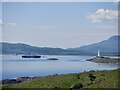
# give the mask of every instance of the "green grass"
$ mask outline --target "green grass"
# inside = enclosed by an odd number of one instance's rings
[[[2,88],[70,88],[70,86],[78,83],[82,83],[83,84],[83,88],[118,88],[118,72],[120,69],[116,69],[118,70],[112,70],[108,71],[104,70],[104,71],[87,72],[76,74],[70,74],[58,75],[48,76],[33,80],[27,81],[23,83],[12,86],[5,86]],[[96,78],[93,82],[92,80],[92,85],[91,82],[88,78],[88,77],[90,73],[96,77]]]

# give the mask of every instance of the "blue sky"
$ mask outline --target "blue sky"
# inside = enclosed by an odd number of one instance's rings
[[[87,2],[83,3],[83,2],[76,3],[70,2],[72,3],[64,3],[66,2],[60,3],[52,3],[54,2],[47,3],[41,3],[43,2],[35,3],[24,3],[26,2],[20,3],[12,3],[4,2],[2,8],[2,13],[3,17],[2,18],[3,34],[2,32],[4,42],[19,43],[24,43],[37,46],[44,47],[57,47],[64,48],[77,47],[89,44],[98,42],[108,38],[114,35],[117,35],[117,17],[116,19],[117,4],[111,2],[111,3],[106,2],[108,3],[102,2],[104,3],[92,2]]]
[[[2,41],[2,27],[0,25],[0,41]],[[2,17],[2,12],[1,14],[2,10],[2,6],[0,2],[0,20]],[[0,73],[2,73],[2,63],[0,63]],[[0,74],[0,78],[2,81],[2,74]],[[0,54],[2,51],[3,50],[0,50]],[[2,61],[2,57],[0,60],[1,61]],[[1,20],[0,22],[1,24]],[[1,47],[1,46],[0,45],[0,47]]]

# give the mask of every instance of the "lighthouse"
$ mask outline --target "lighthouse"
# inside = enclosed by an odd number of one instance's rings
[[[101,57],[100,51],[99,49],[96,57],[97,58],[106,58],[102,56]]]
[[[105,57],[101,55],[100,50],[98,50],[98,52],[95,58],[104,58],[109,59],[111,57]]]
[[[100,52],[100,50],[98,50],[98,55],[96,56],[101,57]]]

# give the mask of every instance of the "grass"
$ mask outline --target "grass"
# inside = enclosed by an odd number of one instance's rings
[[[118,88],[118,71],[120,71],[120,69],[116,69],[118,70],[113,70],[105,71],[107,70],[101,71],[93,71],[81,73],[75,74],[68,74],[58,75],[48,76],[37,79],[32,80],[24,82],[23,83],[12,86],[5,86],[2,88],[70,88],[72,84],[73,85],[76,85],[74,84],[81,83],[83,86],[83,88]],[[93,81],[89,80],[88,77],[90,74],[96,77]]]

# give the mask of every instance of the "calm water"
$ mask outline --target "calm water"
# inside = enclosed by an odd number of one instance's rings
[[[57,74],[73,73],[77,73],[85,71],[94,70],[107,70],[116,69],[118,66],[115,64],[100,64],[92,62],[86,61],[86,59],[88,59],[92,57],[93,56],[59,56],[45,55],[41,57],[43,58],[33,59],[25,59],[21,58],[21,56],[8,55],[4,55],[0,58],[2,58],[2,61],[0,61],[0,66],[2,63],[2,70],[0,70],[0,73],[2,73],[2,79],[7,79],[19,77],[26,76],[43,76]],[[58,58],[58,60],[54,61],[47,60],[47,58]]]

